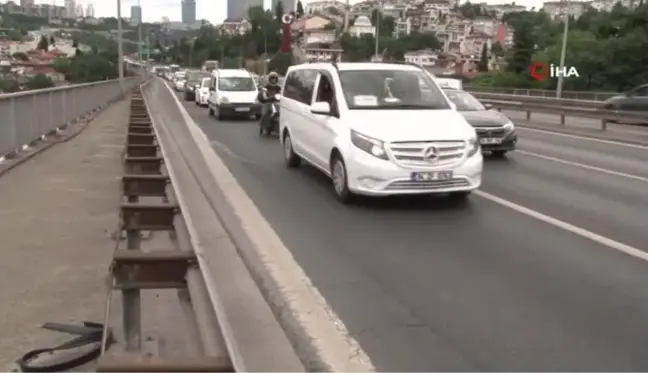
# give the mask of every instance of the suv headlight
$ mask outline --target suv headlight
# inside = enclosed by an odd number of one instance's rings
[[[514,125],[510,120],[502,127],[509,132],[513,131],[514,129]]]
[[[351,131],[351,141],[353,145],[362,150],[376,157],[384,160],[388,160],[384,145],[384,142],[364,135],[359,133],[355,131]]]
[[[474,137],[469,139],[468,144],[468,157],[471,157],[480,151],[480,145],[477,137]]]

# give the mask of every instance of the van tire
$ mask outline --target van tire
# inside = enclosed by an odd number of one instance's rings
[[[292,145],[292,141],[289,132],[284,136],[283,145],[283,150],[285,163],[287,167],[292,168],[296,168],[300,166],[301,162],[301,158],[295,153]]]
[[[209,116],[214,116],[215,112],[214,112],[213,108],[209,107]]]
[[[349,204],[353,202],[355,195],[348,189],[348,176],[345,163],[341,156],[338,154],[334,154],[331,159],[330,168],[333,189],[336,196],[339,201],[344,204]]]

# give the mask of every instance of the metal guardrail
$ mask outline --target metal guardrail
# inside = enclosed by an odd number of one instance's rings
[[[556,90],[527,89],[509,88],[484,87],[466,85],[465,90],[472,92],[502,94],[536,97],[556,98]],[[562,91],[562,99],[586,100],[591,101],[603,101],[607,99],[620,94],[616,92],[598,92],[576,91]]]
[[[481,100],[488,100],[512,102],[517,103],[534,104],[586,108],[592,108],[603,109],[603,103],[599,101],[586,100],[568,99],[563,98],[559,99],[550,97],[544,97],[528,96],[508,94],[475,92],[468,90],[471,93],[477,98]]]
[[[164,158],[160,155],[152,122],[140,88],[136,87],[132,93],[124,165],[125,174],[122,178],[122,191],[123,201],[120,207],[120,231],[126,234],[126,249],[116,248],[111,268],[113,277],[112,290],[120,290],[122,294],[123,322],[126,350],[132,354],[114,356],[103,354],[97,365],[97,372],[142,372],[147,371],[166,372],[170,371],[187,372],[229,372],[235,371],[227,353],[218,347],[224,344],[218,340],[219,333],[213,307],[206,292],[203,276],[197,264],[198,260],[188,237],[188,229],[176,199],[170,177],[165,171]],[[152,289],[178,289],[178,298],[193,311],[194,320],[189,320],[200,334],[195,338],[200,342],[204,356],[167,360],[146,352],[142,334],[142,307],[140,295],[141,291]],[[143,250],[141,233],[145,232],[166,232],[177,247],[173,250]]]
[[[0,94],[0,158],[8,156],[41,139],[45,136],[56,132],[96,108],[118,98],[122,95],[122,90],[118,80],[109,80],[68,86],[6,94]],[[139,77],[127,78],[125,82],[127,89],[139,82]]]
[[[592,101],[565,100],[536,98],[528,99],[518,96],[490,94],[474,94],[482,103],[491,105],[499,111],[504,110],[519,111],[526,112],[526,120],[532,120],[532,113],[536,113],[551,114],[560,116],[560,121],[561,125],[565,125],[566,117],[571,117],[586,118],[600,120],[602,130],[607,130],[607,123],[618,123],[640,125],[648,125],[648,112],[642,111],[625,111],[604,109],[600,104],[596,105],[591,105]]]

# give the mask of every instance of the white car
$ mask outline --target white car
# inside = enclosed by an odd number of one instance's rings
[[[210,84],[210,96],[208,101],[209,115],[215,116],[220,120],[226,117],[234,117],[247,118],[254,116],[257,121],[262,117],[262,106],[257,99],[259,92],[256,83],[249,71],[242,69],[219,69],[212,72],[212,80]]]
[[[285,161],[288,167],[298,167],[303,159],[331,177],[336,197],[346,204],[357,194],[376,196],[447,193],[453,198],[463,200],[481,185],[483,160],[475,130],[456,109],[432,78],[419,67],[407,65],[379,63],[317,63],[291,66],[284,81],[281,100],[280,133]]]
[[[208,106],[208,102],[210,94],[209,88],[212,80],[212,78],[203,78],[198,88],[196,88],[194,96],[195,98],[195,103],[197,106],[201,106],[205,107]]]

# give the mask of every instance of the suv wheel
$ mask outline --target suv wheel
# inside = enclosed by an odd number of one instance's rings
[[[449,197],[452,201],[461,202],[466,201],[470,195],[472,191],[461,191],[459,192],[453,192],[449,193]]]
[[[334,189],[337,199],[341,202],[345,204],[352,202],[353,196],[352,192],[349,191],[348,186],[348,182],[347,175],[346,166],[341,156],[337,155],[332,157],[331,168],[331,175]]]
[[[283,142],[284,156],[285,162],[288,167],[293,168],[298,167],[301,163],[301,158],[294,151],[292,144],[291,138],[289,134],[286,134]]]

